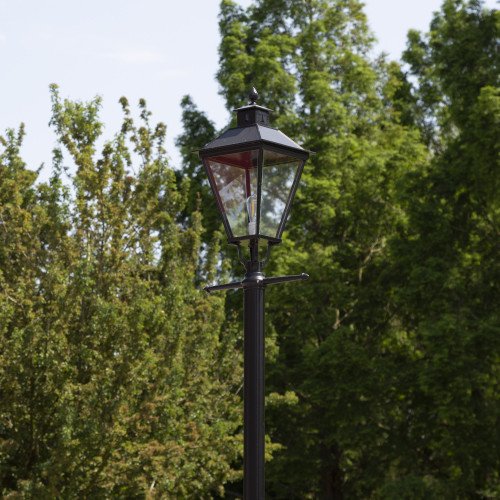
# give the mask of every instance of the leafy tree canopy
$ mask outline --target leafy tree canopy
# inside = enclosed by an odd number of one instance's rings
[[[1,138],[0,167],[0,488],[3,496],[24,495],[35,498],[129,497],[159,496],[196,497],[223,492],[223,484],[237,473],[230,467],[242,448],[235,431],[240,424],[240,413],[236,393],[240,377],[234,331],[224,328],[223,299],[204,295],[193,281],[198,271],[201,233],[200,215],[195,211],[187,224],[178,223],[188,201],[186,181],[178,186],[174,172],[168,167],[164,146],[166,127],[161,123],[153,126],[144,100],[139,101],[140,125],[135,124],[126,99],[120,99],[124,114],[121,130],[98,151],[103,124],[99,121],[100,98],[84,103],[60,99],[57,87],[52,85],[53,125],[61,146],[54,150],[53,173],[49,183],[35,185],[36,174],[28,170],[20,155],[23,132],[10,130]],[[68,152],[77,169],[66,183],[62,148]],[[214,271],[214,252],[205,258],[203,272],[210,277]]]

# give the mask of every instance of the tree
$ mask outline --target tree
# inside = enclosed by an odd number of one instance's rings
[[[203,223],[205,230],[204,240],[209,243],[213,235],[221,226],[218,213],[213,205],[210,187],[203,167],[200,162],[196,151],[215,138],[216,134],[215,126],[204,113],[199,110],[190,96],[186,95],[181,102],[182,113],[183,133],[176,138],[176,144],[183,159],[183,167],[178,173],[178,181],[181,185],[187,177],[189,181],[188,200],[186,204],[185,213],[186,218],[203,207]]]
[[[353,1],[312,1],[260,0],[245,11],[228,0],[221,2],[221,66],[218,76],[229,107],[234,107],[247,88],[256,84],[264,97],[263,104],[276,109],[278,126],[317,153],[310,161],[293,210],[286,241],[275,257],[273,267],[278,273],[308,269],[313,286],[270,290],[271,316],[279,350],[268,366],[268,430],[282,448],[268,466],[269,495],[284,498],[315,496],[330,498],[354,497],[407,498],[491,496],[498,494],[498,440],[495,423],[498,419],[498,312],[498,175],[498,13],[475,1],[446,0],[426,36],[410,31],[406,58],[413,81],[398,64],[369,60],[370,37],[360,3]]]
[[[165,125],[152,126],[145,102],[140,100],[141,126],[134,125],[126,98],[120,100],[125,114],[121,131],[97,153],[102,126],[98,118],[100,98],[84,103],[61,100],[56,87],[52,87],[53,114],[51,121],[61,145],[67,150],[76,168],[70,187],[65,187],[62,149],[55,148],[53,174],[49,183],[36,185],[36,174],[27,169],[20,156],[23,128],[17,134],[11,130],[1,139],[0,168],[0,464],[0,483],[3,496],[61,497],[144,496],[204,497],[223,492],[223,483],[236,474],[230,464],[237,458],[241,444],[235,433],[241,421],[236,392],[240,376],[239,359],[233,345],[237,338],[231,329],[222,330],[224,311],[222,298],[205,296],[196,286],[202,229],[198,212],[182,224],[178,223],[187,205],[187,183],[178,186],[174,172],[168,167],[164,148]],[[214,271],[216,249],[205,257],[203,274],[210,277]]]
[[[432,21],[430,32],[426,34],[411,32],[405,58],[415,82],[412,89],[416,115],[434,154],[426,169],[408,178],[401,192],[409,220],[394,243],[394,310],[400,318],[407,336],[415,347],[414,361],[403,366],[401,377],[407,385],[400,432],[413,452],[411,462],[405,465],[406,471],[441,498],[494,498],[500,493],[499,477],[500,461],[498,422],[500,407],[498,397],[498,357],[500,352],[498,306],[499,298],[499,194],[498,171],[500,104],[498,89],[499,54],[498,49],[499,16],[497,11],[484,9],[481,1],[446,1]]]
[[[268,313],[277,338],[278,354],[268,362],[268,428],[272,439],[283,446],[268,465],[268,495],[280,498],[302,498],[316,495],[324,498],[365,497],[373,493],[397,455],[390,431],[398,412],[397,368],[409,348],[393,340],[397,326],[389,309],[390,299],[384,276],[390,262],[387,242],[395,235],[405,216],[398,194],[399,185],[407,172],[422,168],[427,156],[416,129],[412,127],[404,95],[410,92],[397,65],[368,59],[372,39],[359,1],[311,1],[261,0],[245,11],[228,0],[221,3],[221,65],[218,75],[229,108],[234,107],[252,84],[260,90],[263,104],[275,109],[274,123],[316,154],[307,164],[282,247],[274,253],[270,272],[283,273],[305,270],[311,274],[311,284],[269,290]]]

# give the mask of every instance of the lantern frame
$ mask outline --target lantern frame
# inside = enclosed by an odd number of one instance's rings
[[[305,162],[309,157],[311,152],[301,147],[277,129],[269,125],[269,109],[251,102],[248,106],[236,109],[237,117],[237,127],[229,128],[218,137],[204,146],[198,153],[200,158],[203,162],[211,188],[216,200],[229,243],[238,245],[256,240],[265,240],[270,244],[279,244],[282,240],[282,236],[301,177]],[[211,159],[227,155],[245,152],[257,152],[257,186],[257,210],[255,234],[235,235],[228,218],[210,163]],[[292,161],[298,161],[291,186],[286,196],[286,201],[277,226],[273,235],[261,234],[261,218],[263,173],[266,168],[264,155],[266,151],[277,153],[287,157]],[[245,168],[237,165],[231,166]]]

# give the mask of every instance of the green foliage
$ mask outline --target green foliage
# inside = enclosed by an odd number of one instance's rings
[[[214,205],[210,187],[204,168],[200,162],[197,151],[216,137],[216,130],[214,124],[207,118],[206,114],[200,111],[190,97],[186,95],[181,102],[183,129],[183,133],[176,138],[176,144],[183,159],[183,168],[178,171],[178,182],[182,183],[185,178],[189,179],[190,188],[187,193],[188,197],[183,216],[188,220],[192,213],[200,210],[203,215],[203,224],[205,231],[203,239],[209,244],[214,233],[222,227],[217,209]]]
[[[415,469],[438,482],[446,498],[497,497],[499,492],[500,442],[497,424],[500,413],[498,393],[500,338],[498,307],[500,296],[498,286],[500,276],[498,236],[500,205],[498,176],[500,133],[500,101],[498,85],[499,54],[493,48],[498,41],[499,19],[498,12],[482,9],[480,2],[446,2],[431,24],[431,31],[427,36],[411,35],[409,47],[405,55],[418,79],[414,93],[417,97],[417,114],[432,94],[440,98],[426,112],[437,151],[426,169],[408,180],[401,192],[409,220],[399,238],[393,242],[395,282],[394,305],[419,351],[418,360],[404,367],[404,376],[414,380],[408,391],[405,411],[411,418],[407,435],[409,443],[415,450]]]
[[[102,126],[98,119],[100,99],[85,103],[61,100],[56,86],[52,86],[53,113],[51,122],[63,147],[67,150],[76,167],[70,187],[65,187],[62,150],[55,149],[53,174],[49,183],[36,185],[36,174],[28,170],[19,156],[23,133],[10,130],[1,138],[0,181],[0,485],[3,497],[19,495],[37,498],[128,497],[203,497],[223,492],[223,483],[235,476],[230,464],[237,458],[241,445],[235,434],[241,418],[236,394],[240,376],[234,330],[222,330],[224,311],[222,298],[208,296],[195,287],[202,232],[199,213],[194,213],[189,223],[179,225],[179,216],[186,210],[187,184],[182,182],[180,188],[166,161],[164,124],[152,125],[144,100],[140,102],[141,125],[134,124],[126,99],[121,99],[125,119],[120,132],[97,153]],[[213,274],[213,258],[208,256],[203,274]]]
[[[446,0],[426,36],[411,31],[405,58],[410,67],[369,58],[372,40],[360,2],[353,0],[259,0],[245,10],[230,0],[222,0],[220,18],[221,39],[218,79],[229,110],[240,105],[252,84],[259,90],[262,104],[274,109],[273,124],[316,153],[307,164],[282,246],[274,252],[268,274],[307,271],[312,277],[308,284],[269,289],[267,309],[272,350],[267,369],[267,429],[276,448],[267,468],[267,494],[276,498],[459,498],[498,492],[498,438],[493,430],[498,416],[498,318],[493,305],[498,302],[498,96],[498,13],[484,9],[479,1]]]
[[[283,446],[268,466],[268,495],[279,498],[365,496],[376,487],[375,477],[382,477],[389,460],[386,436],[390,417],[384,409],[397,396],[391,388],[392,374],[384,361],[384,345],[391,320],[386,307],[383,273],[388,264],[387,242],[404,216],[396,195],[403,176],[423,163],[425,156],[417,131],[405,127],[401,119],[403,98],[392,98],[402,89],[397,66],[368,60],[371,39],[359,1],[278,2],[262,0],[244,13],[230,1],[222,2],[221,19],[222,40],[219,79],[230,108],[245,87],[254,83],[263,96],[263,103],[276,110],[273,122],[315,153],[306,167],[283,246],[273,256],[272,273],[307,271],[311,276],[311,284],[269,290],[268,311],[276,331],[279,353],[268,369],[268,390],[279,394],[294,393],[293,403],[277,405],[269,399],[268,426],[272,439]],[[267,66],[278,79],[271,82],[262,68]]]
[[[444,0],[441,11],[435,15],[431,23],[429,33],[423,34],[413,30],[409,32],[407,49],[402,58],[408,63],[411,74],[419,79],[415,95],[418,100],[418,105],[415,109],[415,116],[419,117],[422,128],[428,141],[440,141],[452,137],[455,133],[454,126],[468,127],[469,113],[483,87],[490,86],[498,86],[498,75],[500,71],[500,62],[498,48],[499,11],[484,9],[482,0]]]

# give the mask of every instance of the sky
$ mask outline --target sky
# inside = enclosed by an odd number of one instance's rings
[[[110,140],[119,128],[122,116],[118,98],[126,95],[133,110],[139,98],[145,97],[154,120],[167,123],[167,144],[172,166],[179,167],[180,157],[174,146],[175,137],[182,132],[180,101],[185,94],[190,94],[198,106],[221,128],[228,122],[228,116],[215,79],[218,63],[219,34],[217,21],[219,0],[17,0],[0,0],[0,133],[24,121],[27,133],[23,149],[23,157],[30,168],[37,169],[42,163],[49,164],[55,137],[48,124],[50,117],[49,83],[58,83],[62,97],[79,100],[88,100],[99,94],[103,99],[101,117],[105,125],[105,138]],[[393,59],[398,59],[405,47],[407,30],[412,29],[427,30],[433,12],[439,9],[442,0],[364,0],[370,26],[378,40],[375,50],[385,52]],[[486,0],[485,5],[494,8],[496,0]],[[238,0],[241,5],[248,6],[253,0]],[[48,170],[44,168],[41,178],[47,177]]]

